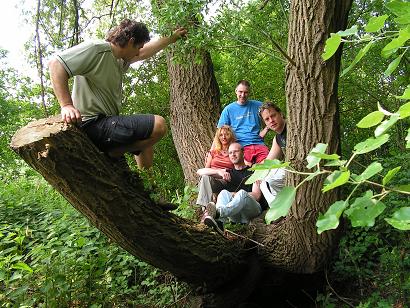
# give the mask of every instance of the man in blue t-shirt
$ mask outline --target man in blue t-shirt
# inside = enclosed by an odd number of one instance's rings
[[[266,130],[261,131],[260,126],[259,109],[262,104],[262,102],[254,100],[248,100],[250,89],[250,83],[246,80],[240,80],[237,85],[235,91],[237,97],[237,101],[231,103],[224,108],[222,112],[217,126],[218,128],[224,125],[230,125],[235,133],[235,135],[237,140],[244,149],[244,157],[246,161],[252,164],[262,162],[267,156],[269,152],[268,148],[264,143],[263,138],[266,133]]]

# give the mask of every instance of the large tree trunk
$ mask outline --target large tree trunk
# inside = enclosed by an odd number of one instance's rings
[[[324,62],[321,57],[326,39],[334,32],[345,28],[348,14],[352,0],[347,0],[322,1],[292,1],[290,16],[288,54],[297,65],[288,64],[286,72],[287,122],[287,143],[286,160],[291,162],[292,166],[301,171],[305,171],[306,161],[306,156],[317,143],[328,143],[328,153],[334,153],[339,151],[339,125],[337,96],[341,51],[329,61]],[[310,273],[320,270],[328,260],[337,241],[337,231],[317,234],[315,224],[320,212],[324,212],[338,198],[337,189],[323,194],[322,190],[324,177],[308,182],[298,189],[296,199],[287,218],[287,222],[276,228],[268,238],[266,229],[260,230],[259,240],[265,242],[269,239],[270,247],[267,258],[271,264],[277,264],[282,267],[293,272]],[[287,185],[296,186],[304,177],[294,174],[288,174]]]
[[[171,128],[174,142],[184,174],[186,181],[191,184],[196,184],[198,180],[196,170],[204,167],[205,157],[211,145],[220,111],[219,88],[214,75],[213,66],[210,56],[208,52],[192,51],[183,64],[177,64],[172,61],[172,54],[167,54],[168,69],[171,87],[170,100]],[[197,63],[196,57],[200,57],[201,63]]]
[[[78,210],[82,213],[100,230],[130,253],[157,267],[168,271],[188,282],[200,285],[204,283],[212,290],[233,277],[247,266],[246,257],[242,250],[243,243],[227,240],[210,232],[205,232],[205,226],[181,218],[163,210],[151,199],[138,174],[125,170],[114,164],[90,142],[86,135],[75,127],[61,122],[60,117],[35,121],[17,131],[12,140],[11,147],[32,167],[37,171]]]

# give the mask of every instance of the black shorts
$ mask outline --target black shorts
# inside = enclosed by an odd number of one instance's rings
[[[151,114],[136,114],[138,115],[114,116],[107,116],[101,115],[94,119],[89,120],[82,123],[81,127],[92,141],[101,151],[105,152],[118,147],[134,143],[135,141],[147,139],[151,136],[154,127],[155,117]]]

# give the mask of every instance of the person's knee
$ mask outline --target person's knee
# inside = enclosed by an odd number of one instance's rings
[[[162,116],[156,115],[155,114],[154,126],[153,131],[151,136],[154,138],[159,140],[160,139],[167,133],[167,125],[165,120]]]

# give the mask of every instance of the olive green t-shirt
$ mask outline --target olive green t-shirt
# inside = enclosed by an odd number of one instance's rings
[[[100,40],[96,41],[84,42],[57,54],[57,58],[64,67],[69,76],[74,78],[72,97],[74,105],[81,113],[83,120],[87,120],[95,117],[101,114],[106,115],[118,115],[120,111],[122,96],[122,81],[123,75],[130,65],[123,60],[115,58],[112,52],[109,42]]]

